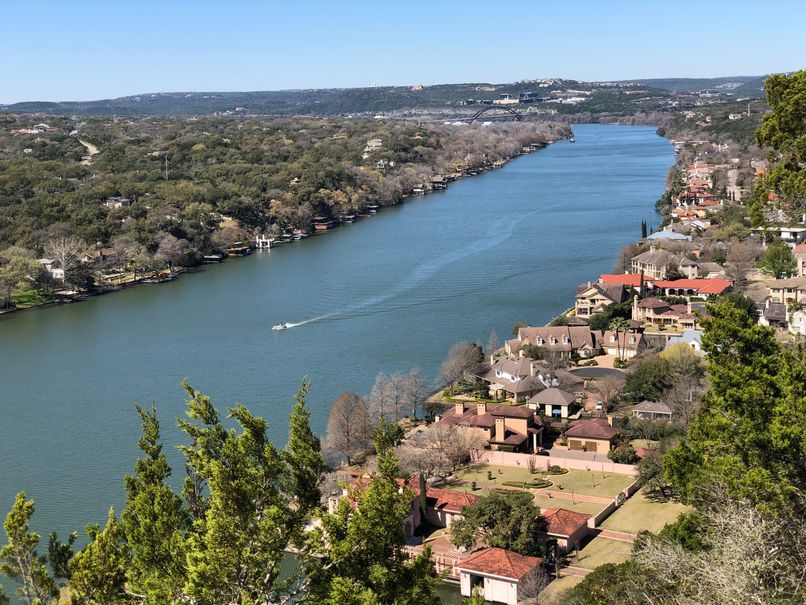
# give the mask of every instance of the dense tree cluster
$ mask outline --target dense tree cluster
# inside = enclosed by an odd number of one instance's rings
[[[668,495],[672,490],[697,510],[684,516],[656,536],[646,535],[636,542],[633,559],[621,565],[602,565],[566,595],[566,602],[576,605],[647,604],[662,602],[683,605],[716,605],[751,602],[761,605],[802,603],[805,595],[802,574],[806,564],[806,533],[802,521],[806,508],[806,397],[802,394],[806,378],[806,353],[801,346],[779,345],[772,330],[756,324],[751,314],[735,299],[727,297],[709,306],[710,317],[704,320],[703,348],[707,353],[707,369],[710,385],[689,425],[685,440],[662,457],[654,453],[640,462],[640,476],[653,490]],[[644,381],[657,386],[657,364],[674,362],[659,357],[641,373]]]
[[[177,494],[168,482],[172,471],[163,452],[156,409],[136,407],[142,421],[141,457],[125,480],[126,501],[121,515],[111,509],[105,526],[87,526],[88,544],[73,555],[73,534],[65,544],[52,534],[47,556],[38,554],[39,536],[28,528],[35,506],[20,493],[5,521],[6,544],[0,551],[0,572],[18,583],[17,593],[26,605],[54,604],[61,585],[56,580],[64,579],[73,605],[109,605],[127,602],[160,605],[175,603],[258,605],[293,603],[318,603],[366,605],[440,603],[435,591],[438,582],[427,552],[411,559],[404,551],[403,519],[408,513],[412,496],[398,487],[399,470],[392,450],[398,438],[389,425],[381,424],[374,434],[378,471],[365,489],[352,495],[357,509],[344,500],[332,514],[320,509],[320,481],[325,470],[318,439],[312,434],[305,399],[308,384],[303,384],[290,417],[288,446],[280,450],[267,440],[267,423],[239,404],[229,408],[227,416],[237,428],[229,428],[209,398],[183,382],[188,398],[187,417],[178,421],[189,442],[181,446],[186,472],[183,490]],[[287,551],[295,551],[298,565],[289,572]]]

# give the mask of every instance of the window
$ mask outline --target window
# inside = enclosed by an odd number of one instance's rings
[[[542,337],[538,337],[537,340],[537,344],[538,346],[542,346],[544,343],[544,341]]]
[[[563,344],[567,344],[566,345],[570,343],[570,340],[568,336],[563,336]]]
[[[553,345],[557,344],[557,341],[555,337],[553,336],[551,336],[550,339],[550,344]]]

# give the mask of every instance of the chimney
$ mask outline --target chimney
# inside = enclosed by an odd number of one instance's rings
[[[607,418],[608,425],[612,427],[613,425],[613,417],[612,415],[608,415]]]
[[[487,410],[486,407],[486,403],[480,402],[478,402],[476,408],[477,406],[477,415],[481,416],[482,415],[486,414]]]
[[[464,404],[462,403],[455,403],[455,415],[460,416],[465,413],[464,412]]]
[[[505,420],[504,418],[495,418],[495,441],[499,442],[503,442],[505,438],[505,428],[504,424]]]

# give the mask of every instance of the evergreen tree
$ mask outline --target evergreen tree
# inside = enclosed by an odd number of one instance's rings
[[[797,262],[792,253],[788,245],[779,238],[769,244],[759,260],[759,266],[763,272],[777,279],[793,276],[797,269]]]
[[[127,571],[127,579],[132,592],[143,596],[146,604],[172,603],[181,591],[185,576],[185,536],[189,528],[189,518],[180,499],[166,482],[171,473],[160,439],[160,430],[155,407],[148,411],[137,405],[136,409],[141,419],[142,435],[138,445],[145,455],[136,462],[134,475],[125,476],[126,504],[121,516],[122,529],[130,550],[130,560]]]
[[[289,493],[294,499],[298,511],[303,517],[320,505],[320,495],[319,485],[324,468],[324,463],[321,453],[320,441],[313,433],[310,426],[310,412],[306,407],[306,396],[310,386],[309,382],[305,380],[295,398],[295,402],[289,421],[289,440],[285,455],[289,468]]]
[[[203,519],[208,506],[206,491],[207,482],[205,477],[209,474],[208,466],[210,461],[219,457],[227,433],[221,424],[219,413],[212,404],[210,398],[192,388],[185,379],[181,383],[188,396],[186,414],[188,419],[180,418],[177,423],[180,429],[190,437],[191,445],[178,447],[186,459],[185,467],[186,473],[182,496],[188,510],[194,520]]]
[[[266,438],[267,425],[263,419],[254,416],[241,404],[229,409],[229,416],[238,423],[241,432],[223,429],[207,399],[194,392],[188,416],[194,417],[197,411],[194,405],[205,401],[206,412],[202,416],[215,424],[199,427],[188,422],[184,424],[196,437],[196,447],[186,449],[192,474],[206,483],[209,494],[203,516],[196,519],[188,543],[186,597],[199,604],[239,603],[248,604],[279,601],[281,565],[285,551],[296,532],[297,515],[292,511],[292,504],[282,488],[287,470],[282,455]]]
[[[19,492],[16,497],[14,504],[7,516],[4,525],[8,543],[0,550],[0,572],[18,584],[17,593],[25,605],[44,605],[50,602],[58,593],[55,582],[48,574],[45,557],[39,555],[36,550],[40,539],[39,534],[29,531],[29,523],[35,509],[33,500],[25,500],[25,493]]]
[[[642,239],[646,239],[647,235],[647,225],[646,221],[642,220],[641,225],[641,237]]]
[[[101,532],[98,525],[89,525],[86,529],[90,542],[74,556],[69,565],[71,578],[70,583],[72,605],[115,605],[129,601],[130,597],[125,592],[126,570],[128,555],[123,528],[118,522],[114,510],[110,509],[106,526]]]
[[[428,548],[418,556],[409,558],[403,550],[405,543],[403,520],[409,514],[412,504],[412,492],[399,488],[396,478],[399,469],[390,448],[378,453],[378,472],[365,490],[351,494],[357,503],[354,510],[343,500],[336,511],[323,517],[322,554],[309,592],[304,602],[331,605],[435,605],[441,602],[436,593],[439,580],[434,573]]]
[[[803,428],[806,417],[806,398],[803,394],[806,365],[803,349],[783,350],[777,342],[771,329],[756,325],[753,318],[728,298],[708,307],[711,317],[704,320],[703,348],[708,354],[708,372],[712,386],[703,398],[702,407],[689,427],[688,440],[667,454],[664,460],[665,471],[687,501],[696,502],[707,498],[715,486],[726,491],[727,497],[746,500],[768,511],[788,511],[806,490],[806,448]]]
[[[72,546],[77,538],[77,533],[73,532],[69,535],[67,541],[63,543],[58,539],[58,535],[55,531],[50,533],[48,544],[48,561],[52,569],[55,578],[64,579],[69,579],[70,575],[69,568],[69,561],[74,555]]]

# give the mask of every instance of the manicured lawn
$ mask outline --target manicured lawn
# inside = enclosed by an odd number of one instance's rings
[[[606,563],[621,563],[630,558],[632,547],[632,543],[609,539],[602,537],[596,537],[585,545],[578,553],[577,556],[571,558],[570,565],[589,569],[593,569]]]
[[[608,529],[636,534],[643,529],[653,532],[658,532],[667,524],[674,522],[680,513],[690,510],[688,506],[674,502],[655,502],[646,498],[644,488],[637,492],[603,522],[602,527]]]
[[[24,308],[50,301],[51,300],[49,296],[44,295],[36,290],[31,289],[29,290],[21,291],[17,290],[12,293],[11,298],[12,302],[19,308]]]
[[[548,489],[559,491],[572,492],[609,498],[613,498],[623,489],[634,481],[634,477],[607,472],[603,474],[599,471],[569,470],[567,474],[557,475],[545,475],[554,485]],[[543,475],[532,475],[527,468],[499,466],[483,464],[472,464],[455,473],[459,477],[467,481],[476,481],[480,483],[488,481],[486,472],[492,471],[496,483],[500,484],[506,481],[531,481],[534,477]]]
[[[562,597],[566,591],[580,583],[584,579],[579,576],[566,576],[553,580],[540,594],[540,605],[561,605],[566,600]]]
[[[535,503],[541,510],[549,508],[562,508],[591,515],[595,515],[604,508],[604,504],[597,503],[583,502],[569,500],[557,498],[551,498],[544,496],[535,496]]]

